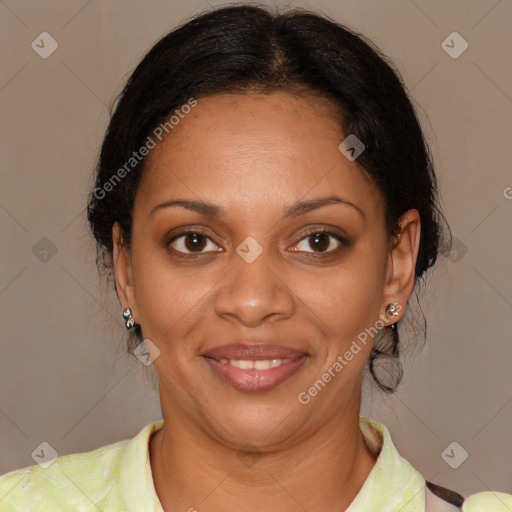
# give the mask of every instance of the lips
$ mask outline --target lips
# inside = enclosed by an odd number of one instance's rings
[[[293,376],[308,359],[307,353],[279,345],[234,343],[217,347],[206,352],[203,356],[215,374],[236,389],[240,391],[267,391],[276,387]]]

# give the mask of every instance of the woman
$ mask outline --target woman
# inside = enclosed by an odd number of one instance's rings
[[[385,425],[359,416],[363,376],[368,370],[382,390],[392,392],[400,381],[398,328],[413,290],[446,246],[435,175],[419,123],[398,75],[368,41],[323,17],[303,12],[275,15],[256,7],[243,6],[219,9],[193,19],[158,42],[139,64],[122,93],[104,139],[87,213],[99,250],[100,264],[112,270],[126,326],[133,333],[130,349],[158,372],[163,419],[146,426],[135,438],[8,473],[0,479],[0,510],[205,511],[236,510],[335,511],[512,510],[512,495],[481,492],[465,500],[456,492],[428,483],[396,450]]]

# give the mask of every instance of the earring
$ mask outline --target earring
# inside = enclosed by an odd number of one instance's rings
[[[398,311],[398,307],[401,303],[391,303],[386,306],[386,314],[391,317],[397,316],[399,314]],[[396,323],[394,323],[389,326],[394,330],[396,330]]]
[[[393,317],[398,315],[398,305],[401,305],[398,303],[391,303],[386,306],[386,314],[389,316]]]
[[[131,309],[128,306],[123,312],[123,317],[125,320],[125,326],[127,329],[131,329],[135,324]]]

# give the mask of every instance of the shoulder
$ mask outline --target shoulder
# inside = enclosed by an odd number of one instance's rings
[[[77,510],[84,512],[91,510],[121,510],[127,498],[130,502],[140,501],[144,503],[151,502],[150,474],[148,477],[148,440],[152,433],[163,425],[163,419],[145,426],[133,439],[127,439],[86,452],[60,456],[44,463],[15,470],[0,476],[0,512],[27,512]]]
[[[512,509],[512,494],[492,491],[481,492],[471,495],[467,498],[465,500],[462,507],[462,512],[510,512]]]
[[[365,505],[370,504],[369,488],[374,494],[376,489],[388,498],[395,490],[393,497],[397,499],[404,494],[404,486],[413,491],[413,497],[403,501],[401,510],[412,510],[417,511],[419,506],[425,505],[426,512],[512,512],[512,494],[493,491],[479,492],[465,498],[457,492],[425,480],[421,474],[405,459],[398,453],[391,439],[389,431],[385,425],[375,420],[360,416],[360,427],[366,444],[371,451],[378,455],[377,461],[371,473],[357,498]],[[420,495],[423,490],[425,500],[414,502],[414,498]],[[395,485],[398,481],[401,487],[390,485],[391,480]]]
[[[97,510],[94,504],[98,506],[109,504],[115,495],[115,484],[119,476],[124,451],[131,439],[126,439],[86,452],[60,456],[41,465],[37,464],[12,471],[0,476],[0,510],[4,512],[25,511],[47,511],[58,512],[62,510],[88,510],[92,507]]]
[[[37,464],[9,472],[0,477],[0,508],[2,512],[51,510],[55,512],[62,510],[64,506],[77,508],[85,504],[98,503],[105,500],[119,467],[120,456],[129,440],[125,440],[87,452],[73,454],[57,457],[51,462],[44,463],[44,467]]]
[[[427,481],[426,484],[426,511],[439,512],[454,512],[458,511],[463,512],[510,512],[512,509],[512,495],[509,494],[491,491],[477,493],[465,498],[457,492]]]

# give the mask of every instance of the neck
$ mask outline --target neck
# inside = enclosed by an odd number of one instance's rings
[[[344,511],[351,503],[363,485],[375,463],[377,456],[369,450],[359,427],[359,401],[356,407],[350,407],[312,435],[284,448],[270,451],[242,452],[239,448],[227,446],[208,435],[194,424],[172,414],[164,414],[164,426],[150,439],[150,460],[156,492],[165,511],[180,510],[220,511],[227,512],[235,511],[254,512],[266,509],[293,512],[312,510],[319,512]]]

